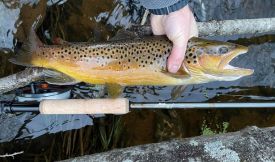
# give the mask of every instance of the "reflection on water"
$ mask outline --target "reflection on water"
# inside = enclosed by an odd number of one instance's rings
[[[1,115],[0,129],[5,130],[0,132],[1,149],[0,154],[25,150],[24,154],[17,157],[27,161],[34,158],[38,161],[49,161],[104,151],[110,149],[160,141],[177,137],[188,137],[202,134],[201,128],[205,124],[212,129],[221,132],[223,122],[228,122],[230,127],[225,131],[235,131],[250,125],[256,125],[262,127],[275,125],[275,110],[269,109],[239,109],[197,110],[134,110],[129,114],[121,116],[108,116],[101,118],[96,118],[86,115],[45,116],[26,113],[14,115]],[[40,38],[46,43],[51,44],[51,40],[56,37],[60,37],[68,41],[87,41],[92,42],[105,41],[112,37],[119,28],[127,28],[132,23],[139,23],[142,11],[137,1],[119,0],[110,1],[106,0],[99,1],[93,0],[69,0],[39,1],[25,0],[19,1],[9,0],[0,3],[0,48],[13,50],[13,44],[18,41],[24,42],[28,30],[32,23],[39,18],[38,24],[42,23],[37,32]],[[238,40],[239,36],[234,36],[234,42],[249,45],[249,54],[240,56],[232,61],[232,65],[255,69],[254,75],[232,82],[218,82],[196,85],[188,85],[184,92],[176,99],[171,99],[171,91],[173,87],[139,86],[125,88],[123,95],[132,101],[139,102],[156,102],[160,101],[173,102],[251,102],[274,101],[274,63],[275,53],[274,36],[263,36],[250,39],[243,38]],[[190,4],[199,20],[204,21],[215,19],[253,18],[274,16],[275,5],[271,1],[253,1],[245,0],[231,1],[227,0],[215,1],[194,0]],[[80,85],[74,89],[74,98],[87,98],[103,96],[105,94],[100,94],[102,87],[85,86]],[[16,66],[10,64],[7,60],[10,54],[2,53],[0,55],[0,77],[4,76],[19,70]],[[232,37],[220,38],[226,41]]]

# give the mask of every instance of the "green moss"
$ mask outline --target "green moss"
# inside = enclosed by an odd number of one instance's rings
[[[229,123],[227,122],[223,122],[221,125],[217,124],[216,127],[217,129],[215,130],[211,129],[206,123],[206,121],[204,121],[201,128],[202,135],[213,135],[218,134],[227,133],[227,130],[229,126]]]

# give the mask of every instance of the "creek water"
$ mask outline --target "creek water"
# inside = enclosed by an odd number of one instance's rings
[[[40,115],[31,113],[5,114],[0,115],[0,155],[13,152],[24,151],[24,153],[11,158],[1,158],[0,161],[48,161],[59,160],[82,155],[105,151],[111,149],[161,141],[170,139],[197,136],[202,134],[221,133],[239,130],[247,126],[255,125],[261,127],[275,126],[275,110],[263,108],[257,109],[209,109],[205,110],[195,109],[173,110],[133,110],[128,114],[120,116],[109,115],[105,116],[75,115]],[[26,38],[26,33],[35,20],[39,20],[37,33],[44,43],[51,44],[51,38],[60,37],[68,41],[79,42],[92,42],[105,41],[114,36],[118,29],[130,27],[130,23],[140,23],[143,10],[136,0],[100,0],[42,0],[38,1],[32,0],[6,0],[0,2],[0,49],[0,78],[25,68],[9,64],[8,59],[14,51],[16,42],[23,42]],[[225,37],[218,36],[209,38],[219,40],[228,41],[249,46],[248,54],[240,56],[232,61],[232,65],[248,68],[252,68],[256,71],[253,75],[231,82],[218,82],[196,85],[189,85],[177,99],[171,99],[171,91],[173,87],[139,86],[125,88],[123,96],[135,102],[274,102],[275,91],[274,86],[275,38],[272,32],[262,35],[237,35]],[[263,18],[275,16],[275,1],[271,0],[232,0],[192,0],[190,4],[198,21],[250,18]],[[76,98],[90,98],[95,90],[94,86],[79,86],[74,89]]]

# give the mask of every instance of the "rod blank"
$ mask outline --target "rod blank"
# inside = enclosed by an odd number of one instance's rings
[[[189,109],[196,108],[201,109],[220,108],[275,108],[275,103],[132,103],[131,105],[130,103],[130,108],[135,109]]]

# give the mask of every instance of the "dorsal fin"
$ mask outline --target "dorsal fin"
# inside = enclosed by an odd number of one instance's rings
[[[128,39],[129,40],[133,39],[137,39],[139,38],[137,34],[133,32],[125,30],[126,29],[122,29],[118,30],[115,36],[108,40],[111,41],[116,41]]]
[[[69,45],[73,43],[71,43],[66,41],[59,37],[55,37],[54,39],[53,37],[52,43],[56,45]]]

